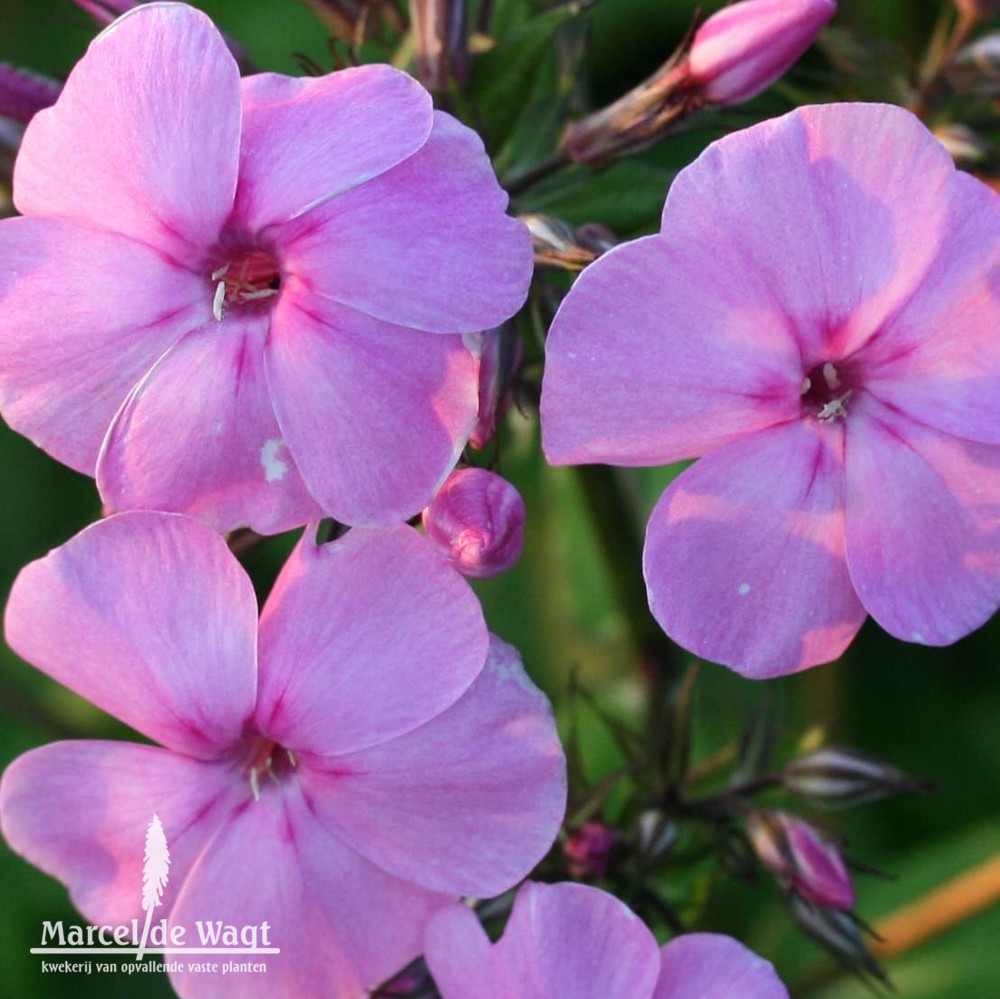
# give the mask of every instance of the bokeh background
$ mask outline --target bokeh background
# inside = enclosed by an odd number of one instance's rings
[[[948,880],[1000,854],[1000,620],[956,645],[939,651],[895,642],[869,623],[841,662],[766,685],[749,683],[714,665],[702,669],[696,696],[696,742],[701,755],[730,743],[766,696],[778,704],[785,749],[811,729],[878,754],[938,786],[933,796],[900,798],[834,817],[853,858],[892,874],[893,881],[859,875],[859,912],[874,924]],[[530,510],[527,544],[522,562],[506,577],[477,585],[493,630],[522,648],[528,669],[565,714],[567,679],[574,669],[606,710],[627,720],[640,714],[642,690],[628,631],[573,471],[545,468],[538,448],[535,419],[514,411],[503,428],[503,472],[521,488]],[[753,102],[678,140],[663,144],[586,182],[546,187],[518,207],[549,211],[573,223],[602,222],[623,236],[653,231],[670,177],[716,135],[818,97],[901,99],[897,76],[916,65],[945,3],[931,0],[842,0],[825,51],[813,51],[784,82]],[[20,566],[70,537],[100,514],[93,481],[67,471],[0,424],[0,597],[4,598]],[[164,978],[42,976],[28,948],[38,944],[42,920],[76,919],[63,888],[0,846],[0,996],[4,999],[171,996]],[[800,999],[851,999],[869,994],[861,983],[836,971],[828,957],[793,927],[772,884],[751,888],[715,869],[704,920],[714,929],[733,933],[770,958]],[[590,11],[585,60],[593,106],[614,98],[657,66],[684,35],[696,6],[688,0],[605,0]],[[886,964],[903,999],[992,999],[1000,996],[1000,907],[993,905]],[[0,651],[0,765],[33,747],[62,738],[134,738],[123,727],[37,673],[4,647]],[[296,74],[304,57],[325,68],[331,64],[325,29],[301,0],[204,0],[198,3],[266,69]],[[96,31],[92,21],[68,0],[0,0],[0,60],[63,77]],[[262,597],[294,539],[288,535],[262,543],[246,559]],[[625,483],[641,524],[671,472],[630,472]],[[616,750],[606,731],[592,718],[585,725],[588,763],[596,775],[616,765]],[[529,0],[499,0],[500,11],[513,22],[527,12]],[[833,71],[832,51],[855,53],[855,74]],[[906,504],[906,495],[886,496],[885,503]]]

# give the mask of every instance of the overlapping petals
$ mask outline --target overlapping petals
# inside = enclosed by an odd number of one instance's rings
[[[59,100],[28,128],[15,176],[15,202],[26,218],[0,223],[0,256],[15,263],[0,279],[0,407],[10,423],[60,459],[97,478],[103,499],[113,509],[164,509],[193,514],[221,531],[245,525],[269,534],[302,524],[322,511],[350,524],[385,525],[418,514],[451,470],[476,423],[478,331],[499,325],[524,303],[533,263],[525,226],[505,215],[506,202],[479,137],[451,117],[433,111],[429,95],[413,79],[388,66],[364,66],[306,81],[265,74],[242,80],[224,41],[205,15],[181,3],[138,6],[101,33],[71,75]]]
[[[544,448],[553,463],[659,464],[707,454],[670,487],[651,516],[644,558],[651,608],[668,633],[697,653],[755,677],[781,675],[837,657],[869,613],[896,636],[933,645],[954,641],[988,619],[1000,603],[1000,563],[997,558],[997,438],[1000,419],[1000,310],[993,265],[1000,246],[1000,201],[980,183],[955,171],[946,152],[910,113],[885,105],[833,105],[806,108],[723,139],[676,179],[664,208],[661,233],[614,250],[585,271],[558,312],[548,342],[542,409]]]
[[[252,585],[215,532],[186,516],[132,512],[107,519],[23,571],[15,585],[7,616],[7,641],[53,676],[169,748],[108,743],[60,743],[28,753],[9,767],[0,786],[0,818],[8,843],[26,858],[66,883],[86,918],[113,926],[141,916],[143,841],[152,814],[159,815],[173,859],[163,910],[171,925],[269,923],[281,957],[269,955],[267,975],[230,981],[180,971],[174,981],[183,997],[230,995],[357,998],[418,955],[429,916],[461,894],[499,894],[524,877],[551,847],[565,809],[565,763],[547,700],[528,681],[512,648],[488,637],[475,596],[461,577],[410,527],[358,530],[327,546],[304,540],[280,576],[262,615],[259,676]]]
[[[728,937],[704,934],[679,937],[661,949],[647,927],[620,901],[600,890],[577,884],[525,884],[519,891],[504,934],[493,946],[472,911],[455,905],[437,914],[428,929],[426,958],[443,999],[555,999],[569,995],[576,999],[720,999],[725,995],[745,999],[787,999],[788,994],[770,965]]]

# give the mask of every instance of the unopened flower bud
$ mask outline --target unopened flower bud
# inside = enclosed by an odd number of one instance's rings
[[[961,123],[948,123],[937,126],[932,130],[935,136],[947,150],[958,165],[964,168],[980,167],[997,159],[998,148],[982,136]]]
[[[580,270],[599,256],[596,252],[581,245],[573,228],[558,218],[538,213],[529,213],[519,217],[531,232],[536,264],[554,266],[570,270]]]
[[[61,90],[61,84],[47,77],[22,69],[0,63],[0,116],[26,125],[37,112],[54,104]]]
[[[829,950],[842,964],[860,974],[867,974],[883,982],[888,982],[885,973],[875,959],[863,938],[864,927],[855,916],[846,911],[819,906],[792,892],[787,898],[793,916],[801,928],[814,939]]]
[[[747,834],[760,861],[773,872],[787,889],[795,892],[816,905],[845,910],[853,908],[857,900],[854,887],[838,848],[809,823],[783,812],[761,810],[750,814],[747,823]]]
[[[419,79],[429,90],[440,91],[446,88],[451,75],[461,86],[468,81],[470,66],[468,43],[468,0],[411,0],[410,6]]]
[[[561,148],[573,161],[593,166],[607,165],[615,159],[647,147],[665,134],[673,124],[707,104],[730,105],[751,99],[776,81],[803,54],[836,11],[836,0],[742,0],[712,15],[695,33],[689,47],[682,45],[653,75],[609,106],[591,114],[570,127],[561,140]]]
[[[847,747],[830,746],[821,748],[787,764],[782,774],[782,784],[787,791],[816,805],[830,808],[859,806],[898,793],[932,790],[930,785],[912,778],[896,768],[875,757]]]
[[[479,578],[491,577],[506,571],[515,564],[522,550],[525,513],[523,500],[514,486],[495,473],[480,468],[463,468],[451,474],[423,514],[423,524],[428,537],[440,547],[458,571],[468,576]]]
[[[784,74],[805,52],[836,11],[835,0],[743,0],[724,8],[706,20],[694,35],[688,62],[691,82],[699,87],[705,100],[710,103],[728,105],[747,101],[766,89]]]
[[[1000,0],[955,0],[955,6],[962,15],[970,19],[978,20],[993,17],[1000,15]]]
[[[648,809],[639,816],[636,831],[636,845],[639,852],[647,862],[654,862],[670,851],[676,843],[679,835],[677,825],[663,812],[657,809]]]
[[[1000,34],[994,32],[986,35],[961,49],[946,70],[949,83],[957,92],[974,94],[986,97],[995,97],[1000,95]]]
[[[522,342],[514,325],[507,324],[482,334],[478,387],[479,399],[476,425],[468,442],[475,450],[483,450],[496,435],[497,423],[506,410],[509,400],[509,389],[513,375],[520,365],[522,354]]]
[[[600,879],[606,876],[614,848],[618,842],[619,836],[615,831],[601,822],[591,821],[569,832],[563,845],[563,852],[570,875],[575,878],[587,878]]]

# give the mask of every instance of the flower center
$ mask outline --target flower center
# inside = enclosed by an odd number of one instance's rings
[[[298,765],[298,760],[295,753],[264,737],[254,737],[247,742],[242,770],[248,777],[251,790],[256,801],[260,799],[262,785],[267,781],[277,784],[292,774]]]
[[[811,369],[803,380],[800,392],[804,410],[821,422],[832,422],[838,419],[846,418],[848,401],[853,393],[853,388],[846,373],[830,362],[825,362]]]
[[[281,273],[277,260],[269,251],[255,247],[220,253],[221,262],[211,271],[211,280],[214,286],[213,315],[220,322],[226,310],[231,308],[248,309],[267,309],[279,293],[281,284]]]

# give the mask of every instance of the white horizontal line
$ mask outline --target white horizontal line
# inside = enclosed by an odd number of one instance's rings
[[[79,947],[53,948],[43,948],[39,947],[30,949],[30,954],[97,954],[109,956],[147,954],[280,954],[280,948],[204,948],[174,947],[166,948],[146,947],[140,952],[138,948],[119,948],[110,946],[93,948]]]

